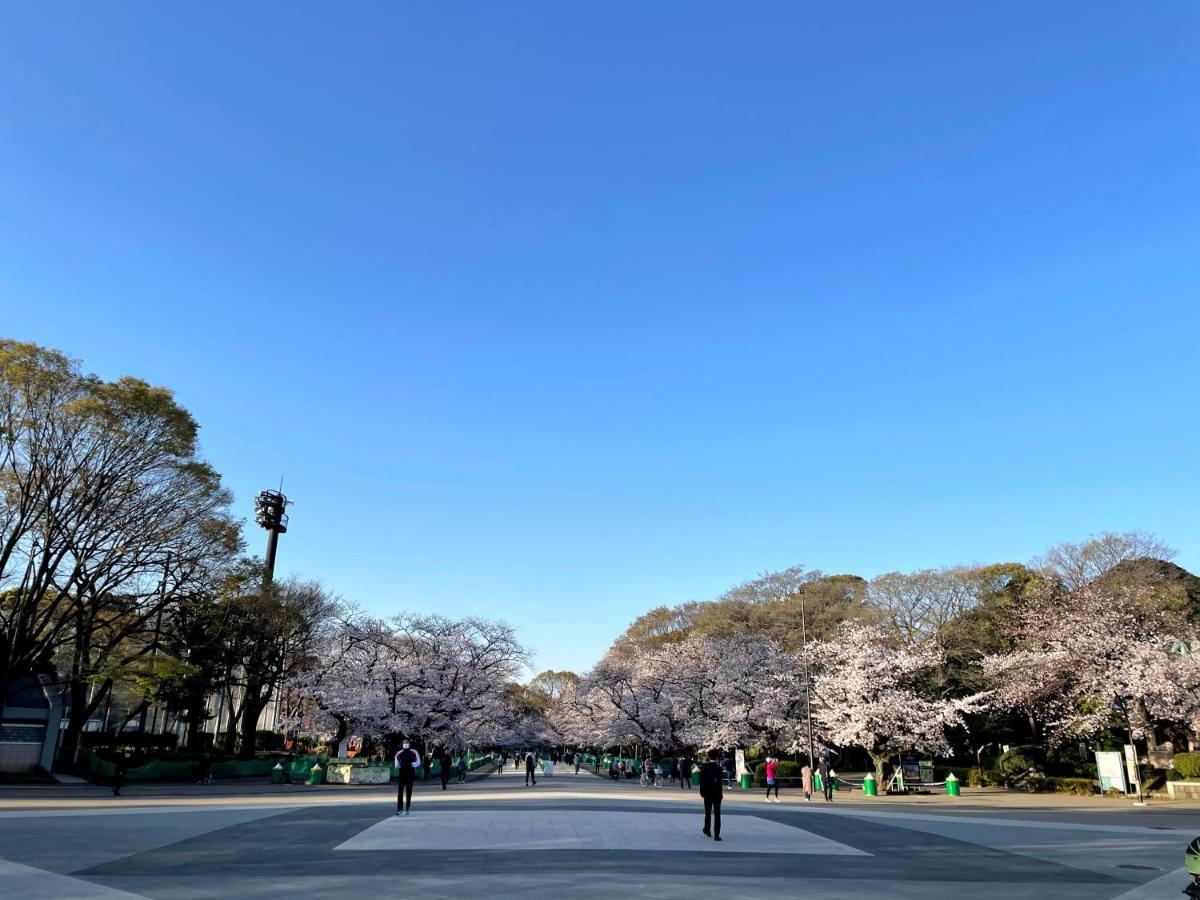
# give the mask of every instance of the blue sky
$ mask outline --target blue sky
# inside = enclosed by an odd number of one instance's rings
[[[411,609],[503,616],[536,648],[538,667],[586,669],[635,616],[654,605],[710,597],[761,570],[795,564],[866,575],[967,561],[1023,560],[1051,544],[1105,529],[1154,530],[1200,570],[1196,340],[1200,291],[1200,7],[1193,3],[559,3],[536,4],[251,4],[6,4],[0,18],[0,334],[63,348],[106,377],[132,373],[172,388],[203,425],[203,446],[249,517],[252,494],[279,481],[295,501],[280,566],[316,577],[377,613]]]

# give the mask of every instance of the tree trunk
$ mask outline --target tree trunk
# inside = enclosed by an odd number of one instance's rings
[[[245,709],[245,699],[240,707],[235,707],[233,700],[233,687],[231,683],[227,688],[227,700],[228,720],[222,746],[223,752],[232,756],[236,748],[236,743],[238,732],[238,724]]]
[[[118,735],[123,733],[128,725],[134,718],[141,717],[143,722],[145,713],[149,706],[149,700],[143,699],[139,705],[132,710],[128,712],[123,721],[117,730]]]
[[[867,751],[870,757],[874,766],[877,789],[886,790],[886,783],[884,779],[884,769],[887,758],[887,754],[881,755],[871,751]]]
[[[87,684],[77,680],[71,682],[68,687],[70,702],[70,710],[67,719],[67,725],[63,732],[59,750],[59,760],[61,764],[69,766],[74,764],[83,731],[93,712],[109,697],[113,683],[111,679],[107,679],[93,695],[89,703],[87,696]]]
[[[204,691],[191,691],[186,701],[186,714],[184,718],[187,730],[186,749],[192,752],[197,752],[207,748],[202,747],[204,724],[208,720],[207,701]]]
[[[346,739],[348,730],[348,720],[342,716],[334,715],[333,717],[337,725],[337,729],[333,738],[332,743],[335,748],[339,746],[342,741]]]
[[[242,737],[240,755],[244,759],[253,759],[256,748],[258,722],[262,712],[266,705],[266,698],[262,696],[262,687],[256,682],[247,683],[245,695],[243,700],[241,730]]]

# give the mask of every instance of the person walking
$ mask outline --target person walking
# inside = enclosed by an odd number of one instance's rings
[[[811,802],[813,790],[813,770],[807,762],[803,767],[801,772],[802,782],[802,787],[806,802]]]
[[[126,753],[122,752],[117,755],[115,763],[115,768],[112,789],[114,797],[120,796],[120,792],[126,780],[128,764],[128,757]]]
[[[439,771],[442,790],[447,790],[453,763],[451,755],[447,748],[443,750],[439,758]]]
[[[466,777],[468,769],[465,751],[459,758],[458,767],[458,783],[461,784],[466,783]]]
[[[779,789],[777,781],[777,760],[773,757],[768,756],[766,761],[765,768],[766,780],[767,784],[765,802],[772,802],[771,797],[772,789],[774,789],[775,797],[774,802],[781,802],[779,798]]]
[[[679,763],[679,767],[680,783],[681,789],[686,789],[690,791],[691,785],[692,765],[692,760],[686,756],[680,758]]]
[[[818,770],[820,776],[825,802],[832,802],[833,796],[832,774],[827,757],[821,759]]]
[[[580,772],[582,761],[582,754],[576,753],[574,757],[574,771],[577,776]]]
[[[396,816],[402,815],[407,816],[411,814],[411,801],[416,771],[421,767],[421,757],[418,751],[411,747],[409,741],[403,741],[401,750],[396,753],[395,764],[399,774]]]
[[[723,797],[723,770],[718,762],[719,752],[714,750],[709,752],[709,759],[700,768],[700,794],[703,800],[705,812],[703,834],[711,837],[716,841],[721,841],[721,805]]]
[[[525,782],[527,786],[536,786],[536,761],[533,752],[528,752],[525,759]]]

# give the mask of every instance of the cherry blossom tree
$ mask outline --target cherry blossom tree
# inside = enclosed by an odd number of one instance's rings
[[[920,687],[924,677],[941,663],[941,652],[931,640],[914,646],[895,647],[888,639],[887,633],[881,626],[846,624],[832,640],[813,643],[808,649],[816,671],[813,683],[814,716],[831,742],[865,749],[874,764],[876,779],[883,782],[885,760],[901,751],[916,750],[945,754],[951,752],[946,730],[964,726],[964,714],[983,708],[988,699],[982,693],[961,699],[948,699],[926,696]]]
[[[472,617],[456,620],[440,616],[401,615],[389,621],[366,618],[346,622],[327,637],[316,663],[296,681],[296,690],[311,701],[311,720],[315,730],[340,738],[353,731],[375,735],[398,734],[411,739],[457,747],[497,740],[499,724],[505,721],[506,685],[515,678],[528,658],[528,652],[516,639],[513,630],[506,624]]]
[[[1131,588],[1105,589],[1092,584],[1054,595],[1027,609],[1010,632],[1018,647],[1012,652],[987,656],[982,665],[995,686],[997,703],[1031,712],[1044,724],[1051,743],[1091,736],[1108,727],[1124,724],[1122,710],[1136,736],[1154,741],[1155,723],[1174,722],[1195,731],[1200,727],[1200,661],[1177,648],[1187,645],[1185,620],[1146,600]]]
[[[668,644],[635,647],[620,642],[554,706],[551,717],[575,743],[603,746],[634,741],[665,750],[691,746],[704,748],[742,746],[756,743],[795,748],[804,729],[803,682],[797,655],[782,650],[768,637],[741,634],[722,637],[694,637]]]

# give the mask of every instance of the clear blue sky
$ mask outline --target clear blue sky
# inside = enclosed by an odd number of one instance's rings
[[[225,476],[247,518],[253,493],[279,481],[295,500],[281,567],[317,577],[378,613],[411,608],[510,619],[546,666],[585,669],[635,616],[656,604],[710,597],[761,570],[795,563],[866,575],[967,561],[1024,560],[1047,545],[1105,529],[1152,529],[1200,569],[1196,338],[1200,320],[1200,6],[1193,2],[963,3],[554,3],[535,4],[189,4],[4,4],[0,19],[0,334],[63,348],[106,377],[130,373],[173,387],[202,424],[203,451]]]

